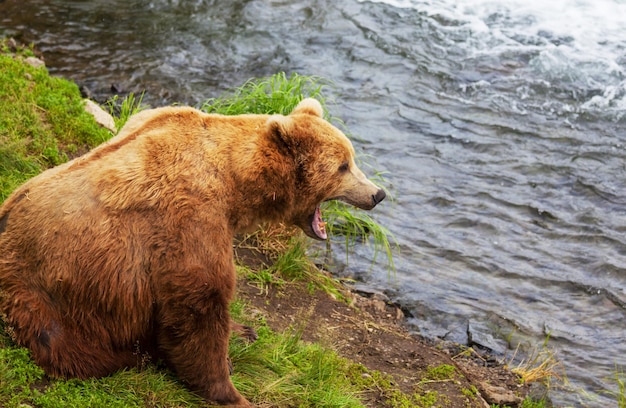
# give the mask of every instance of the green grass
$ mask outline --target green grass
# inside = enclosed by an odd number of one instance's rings
[[[604,394],[614,397],[617,403],[617,408],[626,408],[626,377],[622,368],[621,368],[616,365],[614,375],[609,381],[616,384],[617,390],[607,390]]]
[[[120,130],[132,115],[144,109],[149,108],[149,106],[143,104],[144,92],[138,97],[131,93],[124,98],[120,98],[117,94],[107,102],[109,113],[113,116],[116,127],[116,129]]]
[[[261,114],[279,114],[288,115],[303,98],[314,97],[324,104],[324,88],[331,84],[322,78],[295,74],[288,76],[283,72],[270,77],[250,80],[232,92],[227,93],[217,98],[211,98],[201,104],[200,109],[208,113],[217,113],[227,115],[235,115],[244,113]]]
[[[518,408],[547,408],[552,406],[551,404],[543,400],[533,400],[532,398],[528,397],[522,401]],[[512,408],[504,404],[504,406],[492,404],[489,408]]]
[[[455,366],[447,364],[443,364],[435,367],[428,367],[426,375],[425,380],[430,381],[439,381],[452,380],[457,372]]]
[[[101,143],[110,137],[109,132],[99,127],[88,113],[84,112],[82,99],[76,85],[62,79],[49,76],[45,68],[34,68],[24,63],[22,58],[33,55],[29,49],[21,50],[16,57],[7,53],[6,42],[0,41],[0,54],[0,202],[4,200],[16,187],[45,168],[59,164],[67,160],[69,156],[86,150]]]
[[[272,401],[273,406],[330,407],[363,407],[357,396],[361,390],[350,378],[350,369],[354,363],[340,357],[334,352],[318,344],[302,342],[301,338],[302,330],[296,327],[281,333],[274,332],[262,322],[257,328],[259,339],[252,344],[238,338],[232,339],[229,353],[235,369],[232,379],[237,389],[245,395],[250,396],[259,403]],[[233,315],[236,320],[245,320],[244,316],[238,316],[233,309]]]
[[[616,397],[618,404],[618,408],[626,408],[626,378],[623,371],[616,370],[615,379],[618,389],[616,393]]]
[[[303,234],[294,232],[296,228],[289,228],[279,225],[262,227],[254,233],[246,235],[237,245],[237,249],[251,249],[267,259],[268,263],[252,269],[247,267],[243,261],[237,260],[239,271],[248,281],[257,285],[261,293],[267,292],[269,285],[279,287],[293,281],[306,282],[309,291],[322,290],[336,299],[346,300],[342,290],[342,285],[338,280],[321,271],[307,254],[308,240]]]

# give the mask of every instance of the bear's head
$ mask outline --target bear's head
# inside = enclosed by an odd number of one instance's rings
[[[323,111],[319,102],[311,98],[302,100],[288,116],[272,115],[267,122],[270,138],[285,161],[290,163],[289,169],[294,173],[284,179],[285,183],[294,183],[293,205],[287,215],[287,221],[301,228],[308,236],[320,240],[328,238],[319,205],[324,201],[339,200],[362,209],[370,210],[386,197],[385,191],[372,183],[355,164],[355,152],[350,140],[338,129],[323,119]]]

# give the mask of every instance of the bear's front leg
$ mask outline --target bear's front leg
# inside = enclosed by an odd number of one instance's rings
[[[165,359],[167,363],[190,388],[206,399],[224,405],[236,407],[253,407],[237,390],[231,383],[228,362],[228,347],[231,321],[228,310],[228,305],[234,289],[234,278],[228,279],[218,281],[219,285],[215,284],[216,280],[199,267],[195,269],[169,275],[160,287],[162,291],[158,305],[158,345],[160,353]]]

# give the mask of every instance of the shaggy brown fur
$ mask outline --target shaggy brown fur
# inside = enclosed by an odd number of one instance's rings
[[[235,289],[232,241],[235,233],[253,228],[262,221],[281,221],[297,225],[313,238],[326,238],[318,207],[323,200],[340,199],[364,209],[372,209],[385,195],[356,168],[351,142],[337,129],[322,119],[321,105],[313,99],[305,99],[287,116],[246,115],[234,116],[208,115],[191,108],[171,107],[148,110],[133,116],[117,136],[80,158],[44,172],[17,189],[0,208],[0,288],[3,292],[1,308],[14,332],[17,343],[31,349],[33,359],[51,376],[84,378],[105,376],[122,368],[138,365],[137,349],[163,359],[188,386],[207,399],[232,406],[251,406],[238,392],[230,382],[227,351],[230,328],[228,306]]]

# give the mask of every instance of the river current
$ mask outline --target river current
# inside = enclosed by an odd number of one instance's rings
[[[146,92],[145,101],[155,106],[179,102],[194,105],[241,84],[248,79],[282,72],[321,76],[330,80],[331,113],[343,119],[351,133],[357,136],[356,149],[369,157],[373,168],[386,172],[387,186],[396,200],[383,202],[371,215],[395,235],[399,249],[395,256],[396,273],[390,275],[381,256],[372,268],[372,249],[360,245],[337,272],[384,292],[410,312],[410,325],[421,334],[488,348],[502,356],[511,356],[516,347],[529,354],[547,340],[566,371],[569,384],[552,388],[550,396],[556,406],[605,407],[617,405],[605,390],[616,391],[615,372],[626,367],[626,50],[626,3],[622,0],[466,0],[312,1],[260,0],[236,1],[116,0],[72,1],[50,0],[4,0],[0,2],[0,33],[33,43],[43,52],[50,72],[74,80],[103,99],[113,85],[125,91]]]

